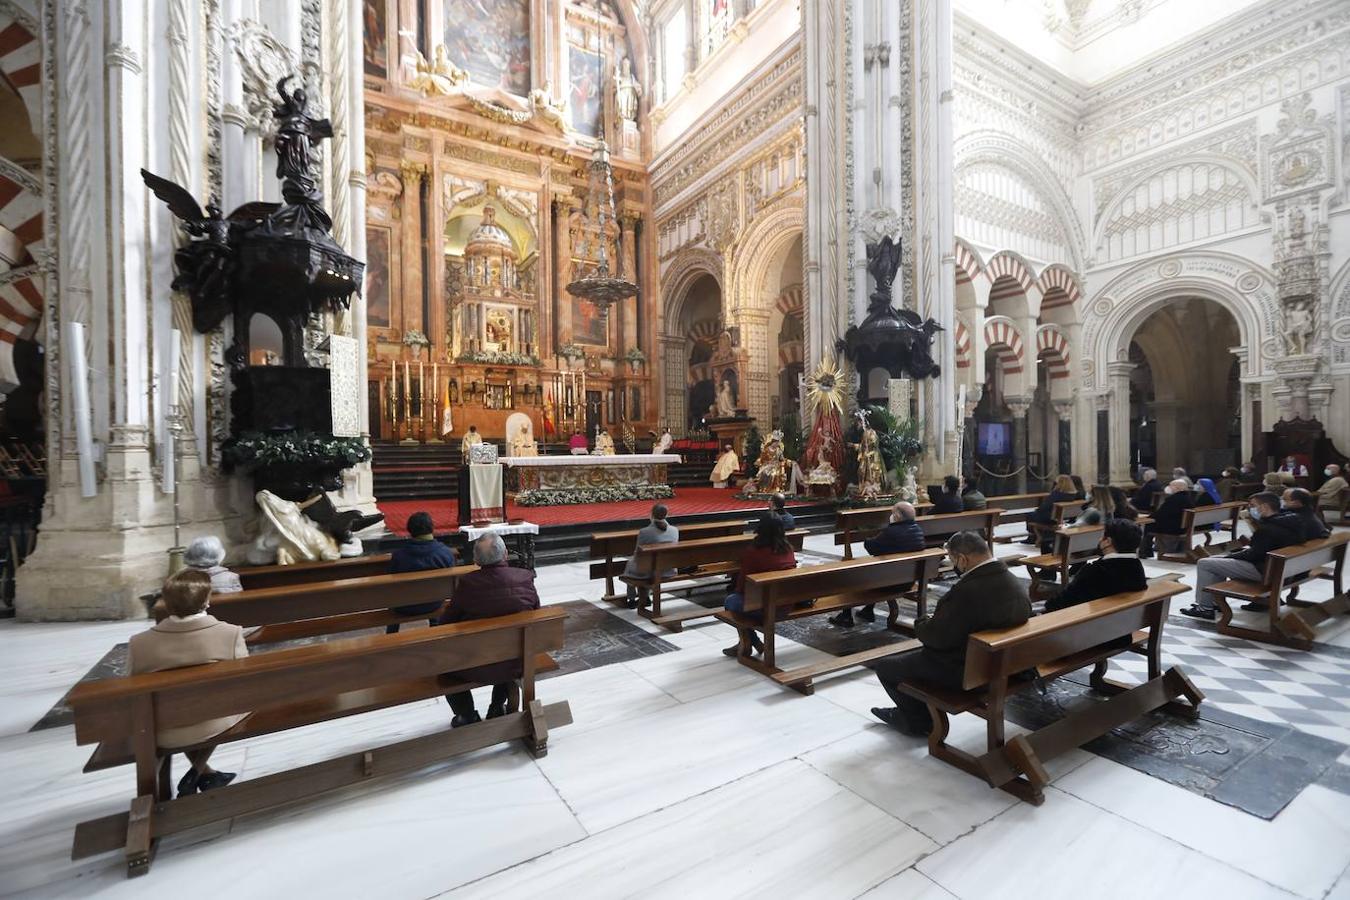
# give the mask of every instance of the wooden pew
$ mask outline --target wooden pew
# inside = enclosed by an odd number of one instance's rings
[[[396,623],[421,621],[436,617],[436,612],[405,616],[391,611],[390,607],[428,604],[450,599],[457,579],[477,569],[473,564],[444,569],[309,583],[286,587],[266,588],[213,596],[209,610],[219,620],[247,627],[263,626],[246,639],[252,645],[385,626]]]
[[[540,655],[563,647],[565,612],[554,607],[528,612],[393,635],[377,635],[293,648],[207,665],[79,684],[70,693],[77,745],[98,744],[85,772],[134,763],[136,788],[129,811],[81,823],[75,830],[73,859],[124,848],[130,877],[147,873],[161,837],[304,799],[379,776],[412,771],[486,746],[521,739],[536,758],[546,754],[548,731],[572,722],[567,702],[544,705],[534,695]],[[171,754],[155,745],[156,730],[249,711],[250,715],[203,746],[216,745],[423,700],[478,686],[442,674],[505,660],[522,660],[521,696],[513,698],[507,715],[450,731],[448,710],[445,730],[173,800]]]
[[[736,627],[743,636],[738,661],[803,694],[813,694],[813,679],[893,654],[916,643],[892,644],[785,671],[775,666],[775,623],[829,613],[853,606],[885,601],[889,608],[887,627],[912,634],[913,624],[898,624],[898,598],[903,595],[916,603],[918,616],[926,615],[926,594],[929,581],[936,575],[945,552],[936,548],[915,553],[886,555],[747,576],[743,613],[719,610],[717,618]],[[762,661],[748,654],[747,628],[764,630],[764,648]],[[808,599],[814,601],[810,606],[797,606]]]
[[[684,622],[694,619],[714,616],[718,610],[703,607],[667,614],[662,612],[662,589],[668,589],[672,582],[721,575],[734,575],[739,569],[739,556],[753,541],[755,535],[741,533],[727,536],[678,541],[673,543],[649,545],[640,549],[636,555],[642,570],[654,573],[648,586],[651,598],[650,609],[645,606],[639,608],[638,613],[670,631],[681,632]],[[787,539],[794,549],[800,552],[807,532],[804,528],[787,532]],[[661,574],[668,570],[687,570],[694,567],[695,571],[667,577]]]
[[[1218,629],[1221,633],[1308,650],[1316,636],[1315,626],[1336,616],[1350,611],[1350,599],[1345,594],[1343,576],[1347,546],[1350,542],[1350,532],[1337,532],[1326,538],[1307,542],[1270,552],[1267,556],[1264,578],[1260,583],[1228,579],[1205,588],[1214,598],[1220,612]],[[1230,598],[1267,606],[1268,628],[1260,629],[1233,625]],[[1327,566],[1332,568],[1333,599],[1319,603],[1299,601],[1296,596],[1301,585],[1324,574]],[[1293,608],[1281,611],[1281,598],[1285,591],[1290,592],[1283,602]]]
[[[992,496],[987,498],[987,506],[1003,509],[1003,513],[999,524],[1013,523],[1026,520],[1028,516],[1036,510],[1048,494],[1044,492]],[[1014,536],[1007,536],[994,539],[1001,543],[1008,543],[1019,539]]]
[[[1067,584],[1070,579],[1069,571],[1071,567],[1091,560],[1101,555],[1099,545],[1105,529],[1102,525],[1065,526],[1054,533],[1054,549],[1051,553],[1022,558],[1015,562],[1027,567],[1031,575],[1034,587],[1037,580],[1049,575],[1051,581]]]
[[[623,573],[628,559],[634,551],[639,530],[634,529],[591,534],[588,559],[603,561],[591,563],[589,571],[590,580],[605,579],[605,593],[602,599],[609,603],[624,599],[625,595],[616,593],[614,579]],[[675,523],[682,540],[742,534],[751,522],[744,517],[730,520],[682,525]]]
[[[987,541],[992,541],[994,529],[1004,510],[997,507],[989,507],[985,509],[943,514],[917,516],[915,520],[924,531],[926,547],[940,546],[952,535],[960,531],[973,530],[983,532]],[[852,544],[864,540],[885,527],[889,521],[890,507],[840,510],[836,515],[835,545],[844,547],[843,560],[853,560]]]
[[[1238,543],[1237,530],[1240,512],[1249,505],[1245,500],[1200,506],[1184,510],[1181,535],[1166,535],[1154,531],[1154,537],[1172,537],[1180,540],[1181,550],[1157,553],[1159,559],[1193,564],[1211,554],[1211,547],[1214,552],[1226,552]],[[1230,531],[1231,539],[1217,546],[1212,543],[1213,525],[1227,523],[1222,530]],[[1197,529],[1203,529],[1204,543],[1198,547],[1193,543]]]
[[[391,553],[377,553],[331,561],[318,561],[284,565],[253,566],[234,569],[245,590],[291,586],[321,581],[332,581],[356,577],[366,577],[387,574]]]
[[[1059,530],[1065,525],[1071,523],[1080,515],[1087,504],[1086,500],[1059,501],[1052,505],[1050,525],[1028,520],[1029,534],[1035,537],[1037,541],[1044,541],[1049,532]]]
[[[1141,591],[1122,593],[1039,616],[1016,628],[972,634],[968,640],[962,690],[950,690],[923,684],[901,684],[901,691],[926,703],[935,724],[928,738],[930,754],[1034,804],[1044,802],[1043,788],[1050,781],[1045,762],[1160,707],[1194,712],[1204,696],[1177,667],[1161,672],[1161,638],[1171,596],[1190,590],[1185,584],[1162,578]],[[1092,664],[1091,684],[1096,691],[1113,695],[1109,699],[1078,710],[1030,734],[1015,737],[1005,745],[1004,720],[1006,697],[1035,684],[1016,676],[1031,668],[1045,681]],[[948,716],[969,711],[986,720],[986,751],[978,756],[946,743],[950,725]],[[1143,653],[1148,659],[1148,680],[1134,687],[1105,678],[1109,657],[1129,650]],[[1126,636],[1132,640],[1128,648],[1115,643]],[[1190,706],[1172,702],[1185,696]]]

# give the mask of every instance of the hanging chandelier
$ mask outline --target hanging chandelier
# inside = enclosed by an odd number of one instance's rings
[[[615,220],[612,171],[607,144],[602,140],[598,145],[589,164],[588,191],[591,207],[595,212],[599,247],[598,264],[593,272],[568,284],[566,289],[572,296],[591,301],[603,315],[607,315],[609,306],[637,293],[638,285],[618,275],[610,275],[607,249],[608,245],[608,226]]]

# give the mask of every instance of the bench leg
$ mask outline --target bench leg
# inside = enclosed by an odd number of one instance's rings
[[[142,794],[136,797],[131,804],[125,849],[128,877],[139,877],[149,872],[158,844],[158,839],[152,837],[152,814],[155,801],[154,796]]]
[[[897,598],[892,598],[887,600],[888,611],[887,615],[886,626],[888,630],[895,631],[899,630],[898,623],[899,607]]]
[[[536,699],[531,701],[526,714],[529,716],[530,726],[530,734],[522,739],[528,752],[536,759],[546,757],[547,750],[548,725],[542,702]]]

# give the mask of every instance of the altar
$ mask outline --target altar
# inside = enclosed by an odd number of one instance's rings
[[[681,462],[679,454],[666,454],[501,457],[498,461],[508,469],[508,491],[519,506],[534,506],[663,499],[674,496],[667,477],[667,466]]]

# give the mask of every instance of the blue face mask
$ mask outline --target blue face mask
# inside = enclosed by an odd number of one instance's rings
[[[1261,511],[1259,507],[1251,507],[1249,511],[1250,516],[1253,521],[1259,521],[1262,516]]]

